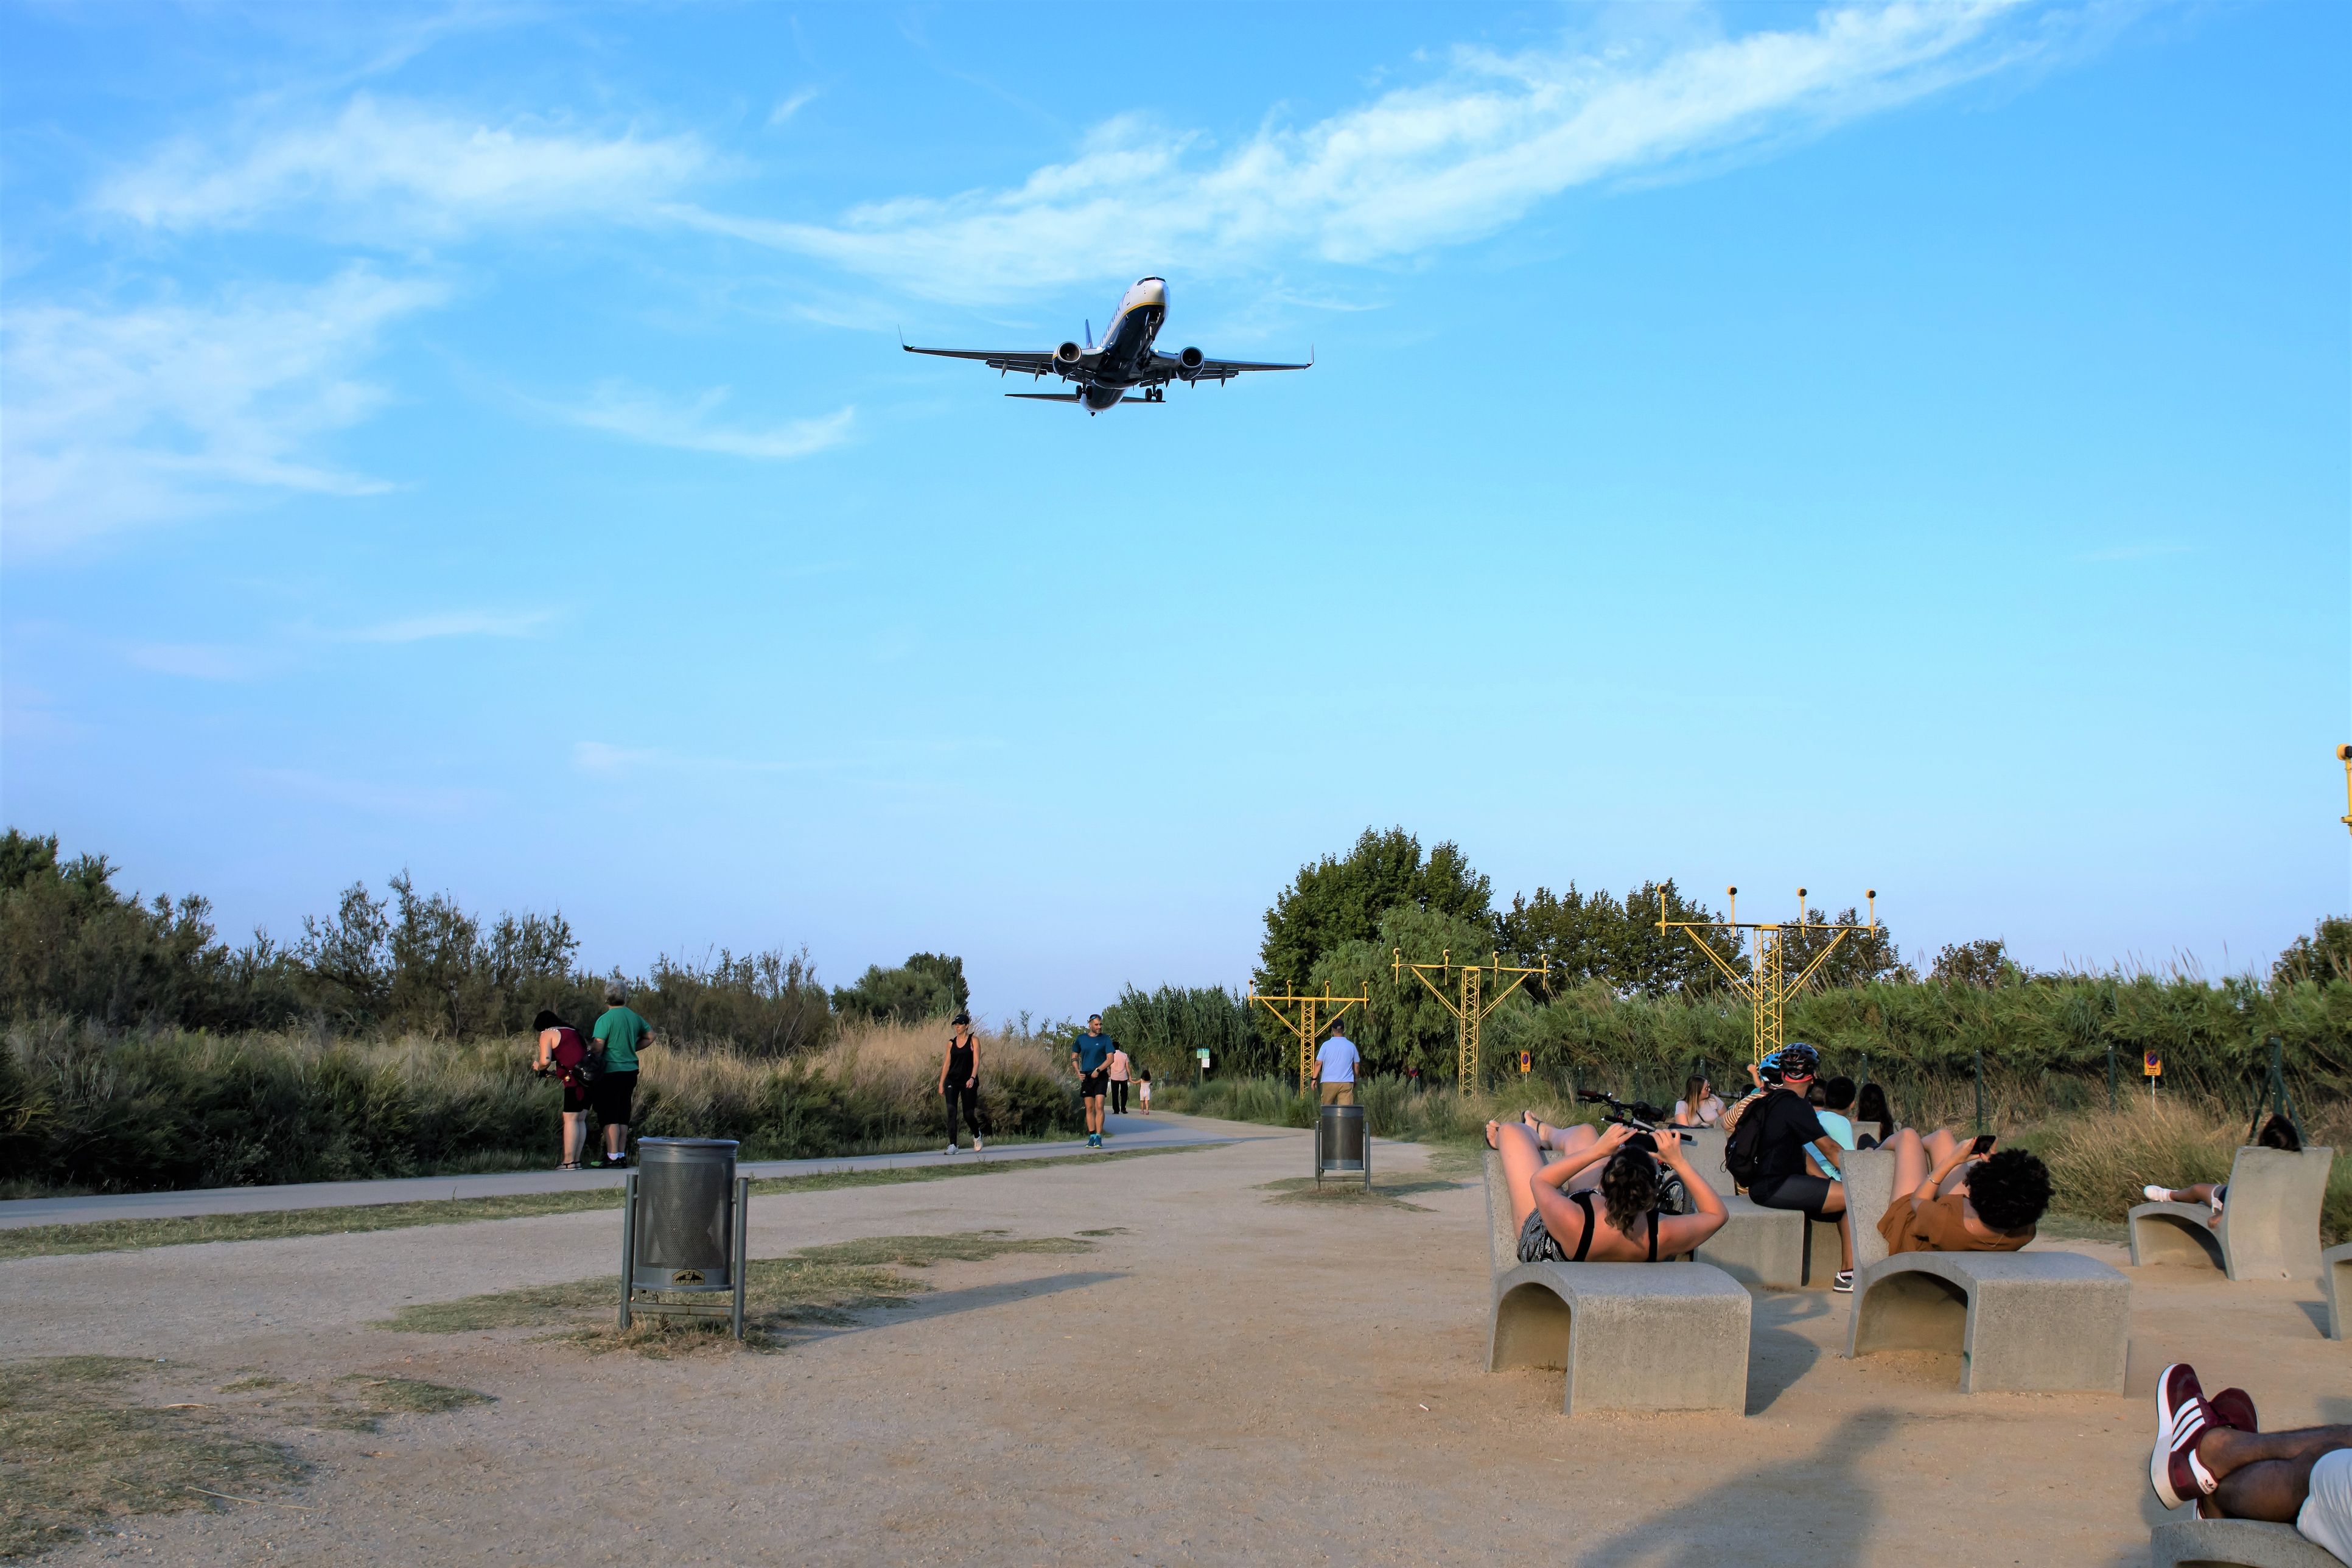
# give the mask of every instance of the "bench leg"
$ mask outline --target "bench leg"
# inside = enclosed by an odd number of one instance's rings
[[[1568,1365],[1572,1317],[1568,1304],[1551,1290],[1538,1285],[1522,1284],[1506,1292],[1495,1304],[1490,1332],[1489,1372],[1523,1368],[1565,1369]]]
[[[2134,1266],[2182,1265],[2222,1270],[2224,1260],[2220,1240],[2203,1223],[2164,1215],[2144,1215],[2131,1220],[2129,1233],[2131,1258]]]
[[[1968,1302],[1965,1291],[1937,1276],[1921,1272],[1900,1271],[1873,1282],[1853,1299],[1847,1354],[1856,1357],[1885,1351],[1922,1350],[1960,1354],[1965,1351],[1968,1328]]]

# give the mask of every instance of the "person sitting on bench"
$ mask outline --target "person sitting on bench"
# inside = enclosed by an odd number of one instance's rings
[[[1841,1257],[1832,1287],[1841,1292],[1852,1290],[1853,1264],[1851,1226],[1843,1180],[1836,1174],[1839,1148],[1807,1100],[1820,1068],[1818,1052],[1808,1043],[1793,1042],[1769,1055],[1751,1073],[1756,1077],[1761,1095],[1738,1114],[1765,1118],[1756,1139],[1756,1173],[1747,1184],[1749,1197],[1761,1207],[1804,1212],[1810,1220],[1825,1219],[1836,1223]]]
[[[1679,1135],[1667,1129],[1645,1135],[1616,1123],[1601,1131],[1584,1124],[1562,1130],[1539,1123],[1487,1122],[1486,1142],[1501,1157],[1517,1241],[1517,1256],[1522,1262],[1653,1262],[1688,1254],[1710,1238],[1727,1218],[1727,1211],[1712,1186],[1689,1165]],[[1694,1215],[1672,1215],[1660,1213],[1659,1161],[1672,1166],[1698,1206]],[[1545,1147],[1561,1151],[1562,1159],[1545,1165]],[[1654,1143],[1655,1158],[1643,1145]]]
[[[2227,1184],[2200,1183],[2179,1188],[2167,1188],[2152,1184],[2142,1188],[2147,1200],[2157,1203],[2204,1204],[2209,1206],[2208,1227],[2217,1227],[2226,1204]],[[2303,1144],[2294,1124],[2282,1114],[2273,1114],[2261,1128],[2255,1145],[2292,1152],[2300,1152]]]
[[[1885,1146],[1895,1154],[1895,1198],[1877,1225],[1890,1254],[1921,1251],[2015,1251],[2029,1244],[2052,1196],[2052,1181],[2042,1163],[2028,1152],[2011,1150],[1990,1152],[1994,1139],[1990,1133],[1964,1142],[1948,1130],[1937,1130],[1924,1140],[1910,1129],[1900,1129]]]
[[[2236,1387],[2205,1397],[2192,1367],[2178,1363],[2164,1369],[2157,1391],[2158,1438],[2151,1455],[2150,1481],[2164,1507],[2174,1510],[2193,1500],[2201,1517],[2245,1519],[2293,1524],[2309,1542],[2352,1564],[2352,1426],[2339,1425],[2263,1434],[2250,1396]]]

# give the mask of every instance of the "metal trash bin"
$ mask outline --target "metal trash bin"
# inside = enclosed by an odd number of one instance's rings
[[[742,1338],[749,1179],[735,1175],[736,1140],[647,1138],[637,1143],[638,1168],[630,1172],[625,1184],[619,1328],[628,1329],[635,1315],[709,1318],[727,1317],[735,1338]],[[677,1294],[707,1300],[681,1301],[656,1299]]]
[[[1366,1191],[1370,1185],[1369,1139],[1363,1107],[1352,1105],[1324,1105],[1320,1109],[1315,1142],[1315,1178],[1319,1188],[1326,1172],[1353,1174],[1360,1172]]]

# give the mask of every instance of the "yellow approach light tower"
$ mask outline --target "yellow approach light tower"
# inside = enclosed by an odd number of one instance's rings
[[[1862,927],[1808,922],[1804,912],[1808,890],[1800,887],[1798,918],[1787,922],[1738,922],[1736,918],[1737,887],[1726,889],[1730,900],[1729,918],[1720,921],[1668,921],[1664,896],[1661,891],[1659,931],[1682,930],[1714,963],[1735,991],[1752,1005],[1755,1062],[1784,1044],[1783,1013],[1786,1001],[1811,980],[1847,934],[1860,931],[1875,931],[1874,889],[1865,889],[1870,910],[1868,923]],[[1708,931],[1731,932],[1729,946],[1736,954],[1741,930],[1758,932],[1756,960],[1751,972],[1744,974],[1702,934]],[[1786,966],[1785,943],[1790,935],[1802,932],[1828,932],[1832,939],[1793,979]]]
[[[2352,830],[2352,743],[2336,747],[2336,755],[2345,763],[2347,777],[2347,814],[2339,820],[2348,828]]]
[[[1327,984],[1326,993],[1320,996],[1290,994],[1260,995],[1251,991],[1247,1000],[1267,1005],[1270,1011],[1300,1042],[1299,1073],[1301,1092],[1312,1092],[1317,1036],[1320,1028],[1337,1021],[1351,1005],[1369,1003],[1368,996],[1331,996]]]
[[[1406,963],[1400,950],[1392,950],[1392,971],[1400,986],[1403,970],[1410,969],[1442,1004],[1456,1016],[1458,1027],[1458,1088],[1465,1097],[1471,1093],[1476,1079],[1482,1019],[1495,1010],[1530,976],[1544,973],[1544,969],[1500,965],[1498,953],[1484,965],[1453,966],[1450,962],[1450,950],[1443,950],[1439,964]],[[1448,995],[1440,982],[1460,967],[1459,1000]],[[1506,975],[1514,976],[1507,985],[1500,984]],[[1435,972],[1442,979],[1432,979],[1431,973]]]

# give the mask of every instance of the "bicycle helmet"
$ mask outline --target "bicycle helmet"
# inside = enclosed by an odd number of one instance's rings
[[[1801,1042],[1791,1042],[1774,1053],[1772,1058],[1782,1074],[1811,1078],[1818,1076],[1820,1062],[1819,1053],[1811,1045]]]

